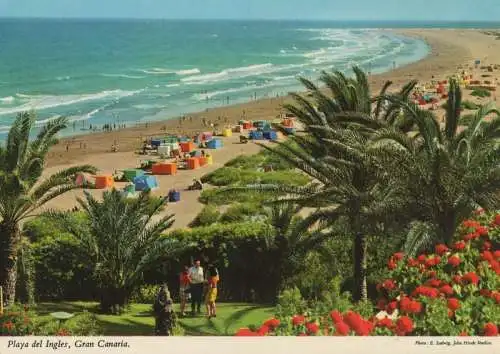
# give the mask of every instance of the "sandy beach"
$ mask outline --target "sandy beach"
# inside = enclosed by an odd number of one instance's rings
[[[202,118],[224,125],[234,123],[243,118],[250,120],[260,119],[271,120],[283,113],[281,107],[286,102],[290,101],[290,97],[281,97],[258,100],[243,104],[215,108],[202,112],[192,114],[183,122],[178,118],[150,123],[106,133],[95,133],[62,140],[49,154],[48,167],[45,173],[51,174],[63,167],[76,164],[90,164],[95,166],[104,174],[111,174],[116,170],[138,167],[141,157],[133,153],[145,138],[167,133],[178,133],[189,134],[206,130],[202,124]],[[452,74],[466,70],[476,78],[481,76],[481,71],[471,68],[475,59],[480,59],[483,65],[500,64],[500,41],[477,30],[442,30],[405,30],[396,32],[409,36],[415,36],[423,39],[431,46],[431,53],[425,59],[383,74],[370,76],[372,88],[377,89],[388,80],[392,81],[395,89],[413,79],[418,79],[422,84],[432,79],[441,80]],[[259,147],[253,143],[239,144],[239,138],[238,134],[229,138],[223,138],[224,148],[213,152],[214,164],[195,170],[181,171],[175,176],[158,176],[160,188],[154,191],[154,195],[166,195],[171,188],[184,190],[194,177],[199,177],[222,166],[231,159],[241,154],[252,154],[259,151]],[[176,217],[175,228],[184,227],[204,208],[197,200],[200,193],[196,191],[182,191],[180,202],[169,204],[164,213],[168,214],[173,213]],[[47,208],[69,209],[76,205],[75,197],[84,194],[80,189],[59,197],[48,204]],[[489,100],[470,97],[470,91],[465,90],[464,99],[479,103]],[[116,141],[121,151],[114,153],[110,152],[111,145]],[[489,79],[496,81],[499,77],[499,70],[495,70]],[[91,190],[97,197],[103,190]],[[491,99],[496,99],[494,92]]]

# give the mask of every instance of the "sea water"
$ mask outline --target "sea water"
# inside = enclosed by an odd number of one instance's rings
[[[419,60],[428,54],[430,48],[423,41],[398,35],[386,30],[368,28],[369,24],[358,23],[354,25],[316,22],[242,21],[172,21],[150,20],[60,20],[0,19],[0,140],[4,137],[16,115],[20,112],[33,109],[37,111],[37,126],[59,116],[67,116],[71,123],[65,135],[85,133],[90,125],[101,126],[106,123],[122,125],[170,118],[223,105],[245,102],[255,98],[274,97],[302,88],[296,77],[301,76],[316,80],[322,71],[340,70],[348,72],[354,64],[374,73]]]

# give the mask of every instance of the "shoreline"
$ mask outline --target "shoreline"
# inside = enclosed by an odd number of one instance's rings
[[[58,145],[52,149],[47,162],[48,166],[63,165],[81,160],[86,157],[97,154],[109,152],[112,144],[116,141],[122,151],[133,151],[138,145],[138,139],[164,133],[165,129],[170,133],[188,134],[203,130],[201,118],[205,117],[212,122],[223,124],[233,124],[242,119],[257,119],[270,120],[282,113],[281,106],[285,103],[291,102],[290,95],[286,95],[279,97],[261,98],[247,102],[208,108],[204,110],[185,114],[190,118],[180,124],[180,116],[174,116],[158,120],[143,122],[128,122],[129,126],[110,132],[101,131],[89,133],[84,133],[61,137]],[[379,29],[383,31],[387,31],[407,37],[415,38],[424,41],[429,48],[429,53],[422,59],[378,74],[374,74],[370,77],[372,84],[381,85],[377,82],[384,82],[400,70],[407,72],[413,66],[431,59],[436,48],[439,44],[416,35],[410,34],[412,30],[400,29]],[[403,82],[409,81],[409,78],[394,83],[394,87]],[[295,91],[301,94],[305,91]],[[69,146],[68,152],[65,147]],[[245,111],[245,116],[241,113]],[[217,117],[221,117],[220,122]]]
[[[256,120],[254,119],[271,120],[283,113],[282,104],[292,102],[290,95],[280,97],[262,98],[248,102],[219,107],[208,108],[204,111],[194,112],[188,115],[191,118],[181,123],[179,116],[141,123],[133,123],[136,125],[109,132],[97,132],[81,134],[60,138],[58,145],[52,148],[48,155],[47,166],[52,167],[81,161],[97,154],[110,153],[111,145],[116,141],[119,146],[120,152],[127,152],[134,151],[139,145],[141,139],[159,134],[165,135],[165,131],[176,134],[189,134],[209,129],[202,126],[202,117],[221,125],[237,123],[241,119]],[[421,82],[430,80],[435,74],[444,77],[456,72],[456,67],[473,59],[472,53],[465,47],[439,38],[439,32],[471,32],[485,36],[481,30],[457,29],[382,29],[391,32],[425,41],[430,48],[429,55],[419,60],[380,74],[374,74],[369,77],[370,83],[374,93],[387,81],[393,81],[392,89],[396,89],[411,80],[416,79]],[[454,54],[443,59],[443,52],[451,52]],[[306,91],[296,91],[302,95]],[[68,144],[69,150],[65,151]]]
[[[141,145],[141,138],[164,134],[163,127],[170,133],[188,133],[204,131],[201,117],[217,122],[217,117],[227,117],[227,123],[221,118],[221,125],[234,123],[241,119],[243,110],[248,120],[273,119],[280,114],[282,104],[290,101],[290,97],[264,99],[247,103],[210,109],[206,112],[192,114],[192,122],[188,119],[180,127],[178,118],[149,124],[147,128],[143,125],[105,133],[95,133],[84,137],[87,149],[78,148],[82,137],[61,140],[59,144],[50,151],[44,176],[48,176],[60,170],[62,166],[69,167],[78,164],[89,164],[95,166],[102,173],[111,175],[114,171],[138,167],[140,160],[149,159],[145,156],[139,156],[134,153],[135,149]],[[450,30],[407,30],[401,32],[406,35],[422,37],[431,47],[431,51],[425,59],[400,67],[388,72],[370,76],[369,80],[375,94],[381,85],[389,80],[393,82],[393,88],[396,89],[412,79],[418,79],[421,83],[430,81],[433,76],[437,79],[445,79],[448,75],[457,73],[458,68],[464,64],[468,67],[473,64],[472,60],[481,57],[482,61],[500,63],[500,42],[493,37],[482,34],[478,31]],[[222,167],[230,160],[240,155],[248,155],[258,153],[262,149],[252,142],[245,144],[239,144],[239,133],[223,139],[223,149],[209,151],[213,156],[213,165],[193,170],[183,170],[173,176],[156,176],[160,187],[152,193],[157,196],[165,196],[172,188],[182,191],[181,202],[170,203],[165,213],[176,215],[173,229],[186,228],[205,206],[199,202],[200,191],[184,191],[193,178],[199,178]],[[47,203],[45,207],[61,210],[67,210],[76,206],[76,198],[83,197],[83,190],[73,190]],[[464,99],[480,105],[494,97],[483,99],[471,96],[469,89],[464,91]],[[102,190],[86,190],[98,199],[102,197]],[[468,72],[479,78],[485,72],[466,68]],[[113,153],[109,151],[115,139],[119,145],[119,152]],[[434,110],[440,120],[444,114],[443,109]],[[500,70],[490,76],[500,79]],[[126,184],[119,182],[115,187],[120,188]],[[66,151],[66,143],[70,143],[70,149]]]

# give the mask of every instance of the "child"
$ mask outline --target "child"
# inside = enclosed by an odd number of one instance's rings
[[[207,281],[208,289],[205,300],[207,308],[207,318],[216,317],[216,306],[215,302],[217,297],[217,286],[219,279],[218,270],[213,266],[209,266],[209,273]]]

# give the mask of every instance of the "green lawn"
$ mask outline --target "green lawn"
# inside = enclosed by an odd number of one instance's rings
[[[217,317],[210,320],[202,316],[192,318],[188,317],[179,319],[179,324],[185,330],[185,335],[198,336],[216,336],[233,335],[235,331],[242,327],[252,324],[258,325],[273,315],[273,307],[261,305],[238,303],[222,303],[218,304]],[[133,304],[130,311],[120,316],[104,315],[96,313],[99,323],[102,328],[104,335],[129,336],[145,336],[152,335],[154,331],[154,319],[151,313],[151,304]],[[53,312],[62,311],[77,314],[85,310],[93,313],[97,307],[97,303],[83,302],[63,302],[61,303],[41,303],[36,306],[36,311],[40,316],[40,321],[47,321],[52,318],[48,315]]]

